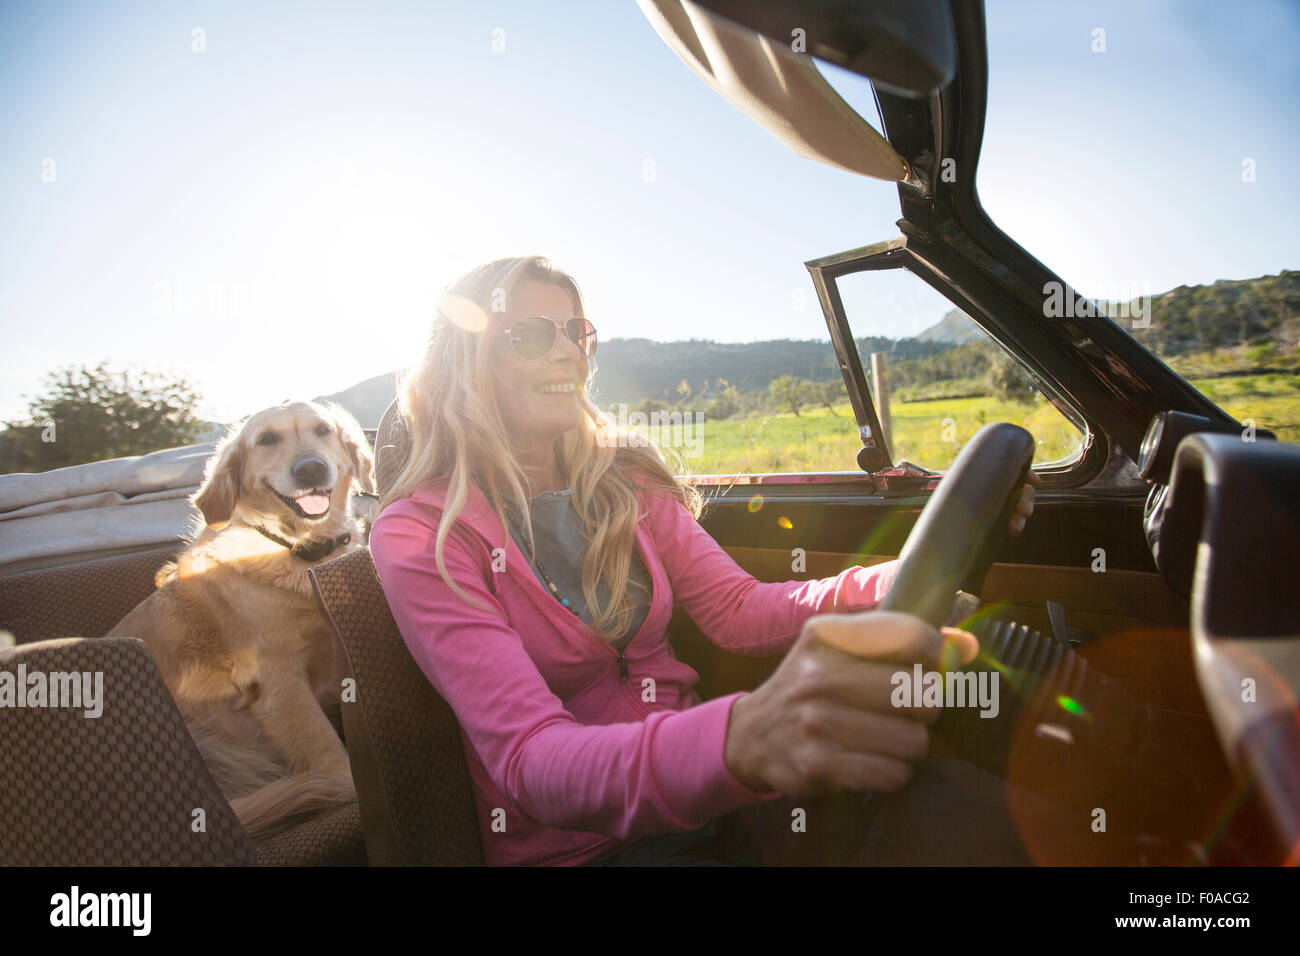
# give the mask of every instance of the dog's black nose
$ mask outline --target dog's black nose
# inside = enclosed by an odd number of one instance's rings
[[[328,465],[321,459],[316,457],[308,456],[298,460],[294,465],[290,473],[300,487],[315,487],[323,484],[328,475]]]

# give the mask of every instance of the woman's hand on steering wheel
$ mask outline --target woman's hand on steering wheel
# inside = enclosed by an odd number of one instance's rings
[[[956,589],[991,557],[991,546],[1002,531],[1018,536],[1032,512],[1035,488],[1041,481],[1030,469],[1035,445],[1032,436],[1021,427],[997,422],[982,429],[960,453],[919,517],[899,558],[898,569],[878,611],[849,615],[821,615],[808,620],[800,637],[772,676],[752,693],[733,702],[723,760],[737,780],[754,791],[777,791],[788,796],[813,796],[841,789],[891,791],[903,786],[911,776],[911,766],[929,753],[929,727],[939,718],[940,709],[893,705],[894,674],[920,665],[926,672],[963,668],[979,654],[979,642],[969,632],[938,627],[948,615]]]
[[[820,615],[807,620],[800,637],[768,680],[732,705],[723,759],[737,780],[756,792],[777,791],[787,796],[814,796],[842,789],[890,792],[904,785],[911,777],[911,764],[927,757],[929,747],[928,727],[939,718],[939,708],[894,705],[895,673],[910,672],[918,662],[926,672],[954,669],[971,662],[978,652],[978,641],[968,632],[947,628],[941,631],[913,615],[888,612],[866,612],[847,615]]]
[[[1031,470],[1027,474],[1026,484],[1022,487],[1019,499],[1009,521],[1009,534],[1013,537],[1018,537],[1023,530],[1034,509],[1035,487],[1041,484],[1041,478]]]

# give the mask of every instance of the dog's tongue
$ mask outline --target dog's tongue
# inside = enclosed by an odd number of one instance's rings
[[[328,496],[320,494],[308,494],[295,499],[296,504],[307,514],[312,515],[317,515],[325,513],[329,507],[329,500]]]

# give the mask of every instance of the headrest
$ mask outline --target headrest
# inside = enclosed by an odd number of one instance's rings
[[[374,444],[376,483],[378,494],[381,499],[386,495],[409,458],[410,452],[410,442],[405,419],[400,412],[396,399],[386,409],[379,423]]]

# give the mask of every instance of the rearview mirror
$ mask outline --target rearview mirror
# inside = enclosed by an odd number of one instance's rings
[[[838,168],[876,179],[897,182],[915,180],[909,166],[880,133],[847,104],[816,67],[812,57],[793,48],[789,41],[778,41],[689,0],[638,0],[639,7],[667,45],[708,85],[799,155]]]

